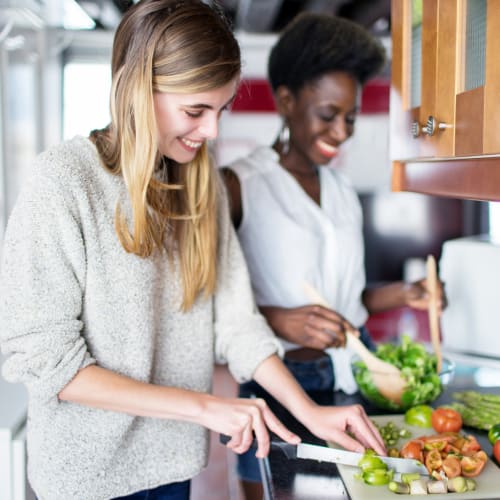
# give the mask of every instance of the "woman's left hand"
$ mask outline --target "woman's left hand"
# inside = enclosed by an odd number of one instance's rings
[[[428,291],[426,278],[425,278],[418,281],[405,285],[406,304],[414,309],[427,310],[429,306],[429,299],[430,297]],[[438,282],[437,299],[438,307],[440,312],[446,308],[447,304],[447,298],[444,289],[444,285],[439,279]]]
[[[339,406],[321,406],[313,404],[305,414],[300,415],[302,423],[316,436],[326,441],[333,442],[348,450],[362,453],[367,449],[372,449],[379,455],[386,455],[387,453],[383,440],[375,426],[366,413],[361,405]]]

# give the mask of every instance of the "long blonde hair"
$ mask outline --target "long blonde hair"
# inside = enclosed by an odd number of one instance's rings
[[[176,251],[179,259],[184,291],[182,310],[189,309],[201,291],[208,297],[214,292],[216,284],[217,234],[217,181],[206,144],[201,147],[193,161],[181,168],[168,167],[168,161],[159,154],[153,99],[153,92],[198,93],[220,88],[239,75],[241,67],[239,47],[222,13],[199,0],[142,0],[126,12],[115,34],[112,61],[111,122],[107,128],[90,133],[104,164],[112,172],[123,177],[129,194],[132,211],[132,221],[128,221],[122,208],[118,203],[115,215],[116,232],[124,249],[141,257],[149,257],[154,251],[165,251],[165,235],[170,240],[167,250],[170,257]],[[156,178],[154,174],[166,163],[167,180]]]

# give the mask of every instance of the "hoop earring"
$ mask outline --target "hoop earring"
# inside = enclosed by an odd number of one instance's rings
[[[290,147],[290,132],[289,128],[285,122],[284,122],[279,134],[279,141],[281,148],[281,152],[283,155],[287,155],[289,151]]]

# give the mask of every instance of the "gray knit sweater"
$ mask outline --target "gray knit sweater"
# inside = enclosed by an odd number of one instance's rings
[[[30,481],[40,500],[103,500],[195,476],[207,464],[208,432],[200,426],[180,421],[145,418],[91,408],[58,400],[57,394],[81,368],[93,363],[139,380],[203,392],[210,391],[214,361],[226,363],[239,382],[250,379],[258,364],[279,349],[276,339],[255,308],[245,262],[230,222],[225,195],[220,196],[219,272],[216,296],[207,300],[199,299],[188,313],[178,312],[182,294],[177,262],[171,264],[163,254],[144,259],[123,251],[114,229],[114,216],[117,200],[127,209],[127,192],[122,178],[108,173],[101,165],[94,145],[87,138],[77,137],[39,156],[33,173],[22,191],[10,218],[5,240],[0,295],[0,336],[2,351],[10,356],[3,366],[5,379],[24,382],[29,390],[28,427],[28,464]]]

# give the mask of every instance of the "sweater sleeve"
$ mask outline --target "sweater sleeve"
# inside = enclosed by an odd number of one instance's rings
[[[228,363],[229,369],[235,379],[240,383],[250,380],[259,364],[273,354],[283,355],[283,350],[280,342],[268,325],[266,320],[259,312],[255,303],[249,275],[244,257],[235,232],[230,220],[227,198],[224,188],[220,186],[219,215],[219,236],[218,279],[217,288],[214,300],[215,314],[216,343],[215,350],[217,363]]]
[[[23,382],[27,387],[31,398],[43,404],[55,399],[60,391],[76,374],[78,370],[95,362],[87,350],[85,342],[81,334],[83,326],[81,317],[85,278],[85,251],[81,228],[77,216],[76,203],[69,203],[68,188],[63,181],[52,180],[38,171],[22,192],[12,212],[6,233],[2,259],[2,273],[0,285],[0,337],[2,352],[8,356],[3,368],[4,377],[11,382]]]

